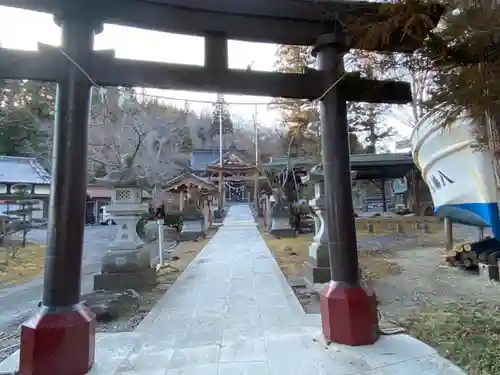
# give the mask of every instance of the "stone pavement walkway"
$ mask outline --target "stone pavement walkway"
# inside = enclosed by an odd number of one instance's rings
[[[223,226],[133,333],[109,334],[98,335],[96,363],[90,374],[151,375],[414,375],[458,375],[464,373],[436,353],[434,349],[406,335],[384,336],[375,345],[364,347],[350,347],[332,344],[327,347],[322,343],[319,316],[305,314],[258,231],[248,205],[230,207]],[[15,355],[0,365],[0,373],[12,367],[17,360]]]

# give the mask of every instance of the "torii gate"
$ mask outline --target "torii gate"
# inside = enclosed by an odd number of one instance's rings
[[[358,17],[380,23],[390,22],[379,7],[406,7],[401,4],[380,4],[360,1],[342,2],[325,1],[257,0],[240,1],[228,0],[104,0],[0,0],[0,5],[12,6],[55,14],[62,33],[62,48],[41,46],[37,52],[23,52],[0,49],[0,78],[56,81],[58,85],[56,105],[49,232],[45,266],[43,299],[41,310],[21,327],[20,375],[78,375],[87,373],[94,361],[95,331],[95,316],[80,303],[81,258],[84,226],[88,125],[90,90],[93,84],[221,92],[301,99],[319,99],[321,103],[321,122],[326,196],[330,239],[329,246],[332,283],[321,293],[321,309],[324,334],[328,340],[351,345],[371,344],[378,338],[375,294],[359,282],[356,236],[351,198],[349,150],[346,101],[360,101],[403,104],[412,101],[408,83],[364,79],[344,72],[343,55],[358,42],[343,27],[350,19]],[[105,22],[205,37],[205,63],[203,67],[116,59],[112,51],[93,52],[94,37]],[[298,74],[229,70],[227,39],[235,39],[282,44],[313,45],[318,64],[317,68]],[[404,35],[403,29],[407,20],[402,19],[389,40],[374,44],[370,49],[398,52],[411,52],[418,48],[428,31],[436,25],[443,11],[441,6],[428,5],[407,13],[409,17],[415,17],[415,12],[428,15],[432,24],[425,26],[418,37]]]

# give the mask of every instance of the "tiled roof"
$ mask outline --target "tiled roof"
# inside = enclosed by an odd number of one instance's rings
[[[184,171],[184,172],[164,184],[163,188],[167,190],[174,188],[176,188],[185,183],[189,183],[189,182],[198,184],[206,188],[216,188],[216,185],[212,182],[202,177],[197,176],[189,171]]]
[[[368,166],[366,167],[386,166],[403,165],[407,165],[412,166],[414,163],[411,154],[405,153],[383,153],[379,154],[355,154],[351,155],[351,165],[359,167]]]
[[[191,154],[191,161],[190,166],[193,171],[200,171],[205,170],[208,165],[214,164],[218,162],[220,156],[220,152],[218,149],[214,150],[193,150]],[[235,153],[243,158],[247,159],[246,151],[236,150]],[[223,149],[223,155],[230,151],[226,149]]]
[[[205,166],[212,164],[218,160],[220,153],[218,150],[193,150],[191,156],[191,168],[196,171],[203,170],[207,167]],[[228,150],[223,150],[224,153]]]
[[[292,157],[288,158],[287,156],[282,156],[278,157],[273,157],[268,163],[264,164],[264,169],[281,169],[285,168],[289,165],[294,168],[311,168],[315,163],[310,158],[304,157]]]
[[[50,184],[51,180],[51,176],[41,165],[36,158],[11,156],[0,156],[0,182],[7,183],[43,184]]]
[[[383,166],[389,166],[387,167],[398,165],[413,166],[413,160],[411,154],[405,153],[382,153],[380,154],[351,154],[351,166],[354,168],[367,167],[367,168]],[[266,168],[280,167],[285,168],[288,164],[288,157],[287,156],[272,158],[269,162],[265,164]],[[290,164],[294,166],[308,166],[312,167],[314,164],[311,159],[304,157],[290,157]]]

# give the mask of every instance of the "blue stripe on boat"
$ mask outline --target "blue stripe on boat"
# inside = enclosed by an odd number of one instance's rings
[[[480,227],[491,227],[495,238],[500,238],[500,223],[498,203],[496,202],[492,202],[490,203],[466,203],[440,206],[435,208],[434,212],[440,217],[444,217],[448,216],[452,218],[453,222]]]

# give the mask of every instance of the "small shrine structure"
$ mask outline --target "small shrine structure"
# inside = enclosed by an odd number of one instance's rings
[[[183,227],[179,240],[192,240],[204,235],[205,231],[211,226],[212,216],[212,203],[216,198],[218,189],[216,185],[205,178],[197,176],[187,169],[178,176],[167,182],[163,187],[164,191],[178,194],[179,200],[178,208],[183,217]]]
[[[219,187],[222,182],[223,185],[223,197],[225,201],[234,202],[247,202],[251,201],[255,182],[259,176],[258,168],[256,164],[248,161],[244,151],[238,150],[233,146],[223,152],[221,158],[219,153],[217,158],[212,160],[203,166],[203,170],[208,179]]]

